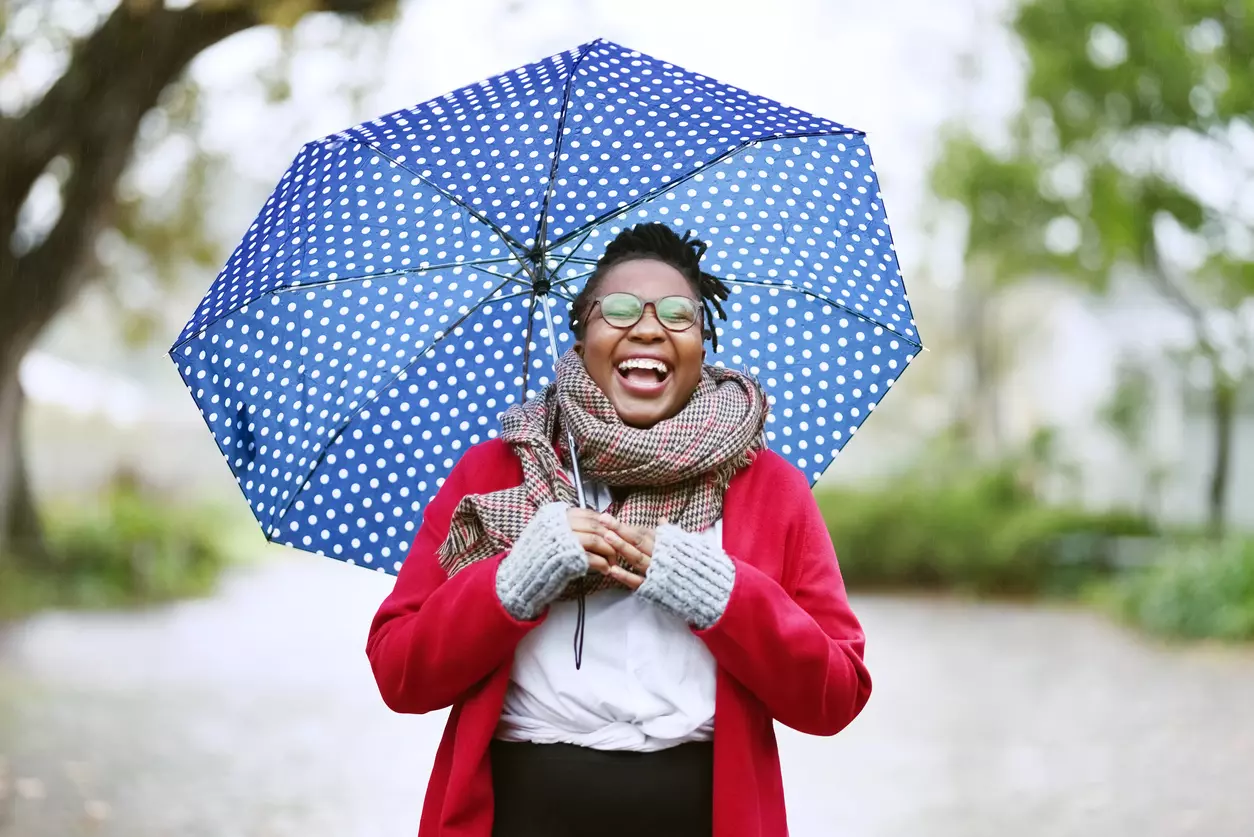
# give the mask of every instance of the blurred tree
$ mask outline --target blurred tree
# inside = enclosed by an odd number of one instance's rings
[[[24,65],[55,68],[43,92],[15,105],[0,100],[0,316],[0,556],[42,554],[42,531],[28,481],[21,434],[23,396],[18,377],[19,363],[51,321],[100,275],[93,262],[104,236],[119,229],[143,236],[137,198],[120,193],[119,182],[133,160],[143,121],[168,91],[177,89],[185,68],[200,52],[238,32],[264,24],[290,28],[307,15],[326,11],[363,19],[391,15],[398,0],[206,0],[168,5],[162,0],[6,0],[0,7],[0,71],[21,71]],[[12,20],[34,9],[45,15],[61,14],[55,32],[32,47],[4,34]],[[182,243],[197,246],[194,230]],[[197,191],[182,191],[193,202]],[[195,93],[183,88],[185,99]]]
[[[1100,408],[1098,417],[1117,437],[1126,455],[1125,466],[1132,475],[1140,479],[1140,512],[1146,519],[1157,519],[1161,509],[1161,494],[1167,473],[1162,463],[1155,458],[1151,437],[1153,406],[1156,395],[1152,364],[1129,356],[1121,357],[1116,367],[1116,383],[1108,401]]]
[[[1191,322],[1196,352],[1207,370],[1214,438],[1208,493],[1209,522],[1215,533],[1223,529],[1230,477],[1234,417],[1241,385],[1251,377],[1254,343],[1250,322],[1254,299],[1254,0],[1029,0],[1018,7],[1011,23],[1028,60],[1023,106],[1012,122],[1008,141],[984,140],[963,128],[949,137],[932,175],[939,196],[962,204],[969,220],[966,261],[979,267],[992,289],[1030,277],[1050,276],[1105,292],[1124,277],[1144,282]]]

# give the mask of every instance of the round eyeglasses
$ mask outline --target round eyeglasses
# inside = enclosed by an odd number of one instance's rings
[[[602,318],[611,326],[622,329],[631,328],[643,317],[646,306],[652,305],[658,320],[668,331],[683,332],[695,325],[700,317],[700,308],[694,299],[683,295],[668,296],[655,300],[644,300],[630,292],[614,292],[594,300],[593,307],[600,306]]]

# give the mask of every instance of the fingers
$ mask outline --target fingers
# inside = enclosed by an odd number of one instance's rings
[[[569,527],[577,534],[582,533],[604,536],[608,530],[597,513],[583,509],[569,509],[567,513]]]
[[[568,524],[587,555],[590,572],[606,575],[611,564],[617,561],[617,553],[606,537],[610,532],[601,522],[599,513],[587,509],[572,508],[567,510]]]
[[[603,514],[602,521],[606,527],[614,535],[637,551],[645,556],[651,556],[654,548],[655,529],[630,525]],[[611,543],[615,542],[610,537]]]
[[[588,532],[575,531],[576,537],[586,553],[612,559],[617,555],[614,547],[607,539],[608,531],[605,535]]]
[[[640,573],[646,572],[651,560],[651,555],[636,545],[631,543],[614,531],[609,531],[605,537],[609,545],[625,560],[630,564],[633,570]]]
[[[640,586],[644,579],[643,577],[622,567],[618,562],[617,558],[607,558],[587,552],[589,563],[589,572],[606,576],[632,590]]]
[[[568,510],[568,522],[588,556],[590,570],[610,577],[630,589],[639,587],[650,564],[654,543],[654,533],[652,529],[627,524],[610,515],[587,509],[573,508]],[[618,566],[619,557],[629,565],[630,569]]]
[[[586,528],[594,526],[604,528],[604,523],[603,518],[612,518],[591,509],[579,508],[569,508],[567,511],[568,520],[573,528],[578,527]]]
[[[616,533],[625,540],[634,543],[638,540],[640,534],[643,530],[619,520],[611,515],[607,514],[602,514],[598,516],[599,522],[606,528]]]
[[[602,575],[608,575],[610,567],[615,565],[612,560],[593,553],[586,553],[588,560],[589,572]]]
[[[645,580],[643,576],[629,571],[617,565],[611,565],[606,574],[615,581],[632,590],[637,589]]]

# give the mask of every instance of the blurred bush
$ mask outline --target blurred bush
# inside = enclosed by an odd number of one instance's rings
[[[1152,523],[1132,513],[1097,513],[1042,504],[1022,481],[1017,467],[1010,465],[987,471],[945,468],[906,475],[876,490],[820,489],[815,494],[832,535],[845,579],[856,589],[930,589],[1006,595],[1074,593],[1094,579],[1110,575],[1120,565],[1120,545],[1125,541],[1153,534]]]
[[[1151,633],[1170,638],[1189,639],[1254,640],[1254,538],[1234,538],[1218,543],[1201,539],[1167,544],[1154,562],[1139,572],[1129,572],[1097,589],[1096,597],[1129,622]]]
[[[123,476],[96,503],[53,503],[46,515],[49,554],[38,559],[10,557],[0,563],[0,618],[11,618],[49,607],[96,608],[140,605],[208,594],[228,561],[231,533],[238,530],[230,516],[213,507],[177,505]]]

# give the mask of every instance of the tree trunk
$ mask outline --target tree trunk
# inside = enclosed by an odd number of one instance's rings
[[[19,362],[49,322],[75,298],[89,280],[82,267],[97,232],[107,223],[115,205],[117,183],[131,157],[134,140],[144,115],[156,106],[162,93],[198,54],[219,41],[271,18],[290,23],[307,12],[328,11],[363,17],[390,13],[396,0],[305,0],[294,5],[258,0],[192,4],[176,9],[159,2],[121,2],[96,30],[75,44],[69,66],[37,103],[19,116],[0,116],[0,300],[0,559],[43,554],[44,546],[23,456],[22,419],[23,394],[18,379]],[[68,161],[70,173],[61,195],[63,210],[44,240],[19,253],[12,248],[19,212],[37,178],[58,155]]]
[[[969,448],[976,457],[985,461],[996,460],[1002,453],[1001,411],[996,348],[995,320],[990,316],[993,305],[993,292],[985,278],[986,273],[982,265],[970,265],[960,291],[962,301],[959,306],[959,334],[966,335],[969,340],[971,378],[965,426]]]
[[[1212,410],[1211,416],[1214,428],[1214,441],[1210,483],[1208,497],[1208,530],[1213,537],[1222,537],[1226,528],[1226,516],[1238,390],[1236,382],[1219,368],[1215,368],[1211,406]]]
[[[18,377],[18,359],[0,356],[0,561],[25,562],[43,559],[47,554],[42,528],[31,489],[24,452],[24,438],[22,423],[24,396]]]

